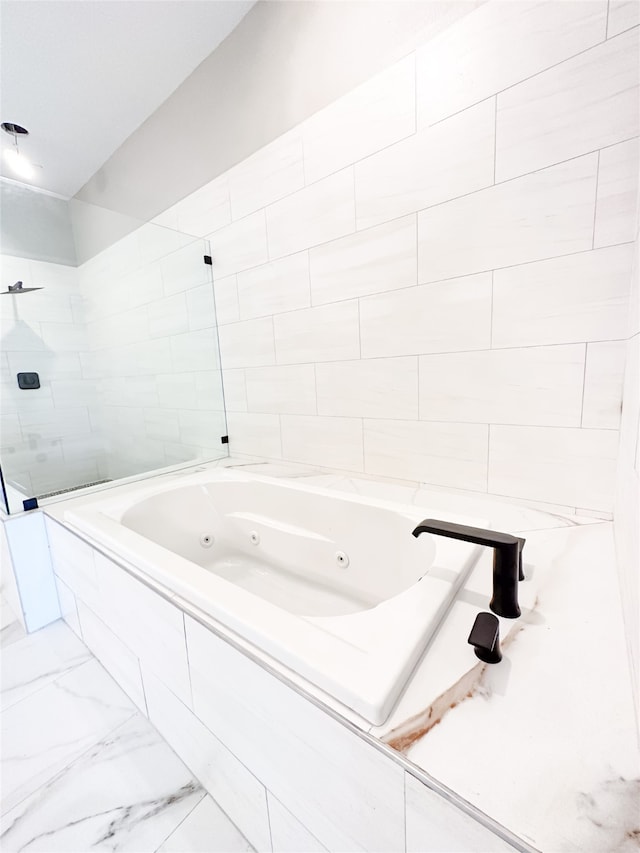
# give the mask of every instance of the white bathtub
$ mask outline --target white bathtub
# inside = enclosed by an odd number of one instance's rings
[[[478,556],[478,547],[440,537],[412,537],[412,529],[425,517],[437,517],[435,511],[368,499],[226,469],[216,469],[155,482],[65,512],[65,521],[219,623],[375,724],[384,723],[415,665]],[[486,527],[485,519],[458,518],[463,523]]]

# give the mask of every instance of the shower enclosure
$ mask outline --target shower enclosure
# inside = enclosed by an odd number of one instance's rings
[[[226,427],[209,248],[207,241],[149,222],[134,229],[78,267],[6,255],[0,256],[2,279],[0,289],[1,352],[0,411],[0,462],[7,513],[21,511],[31,498],[40,501],[90,486],[100,485],[227,455]]]

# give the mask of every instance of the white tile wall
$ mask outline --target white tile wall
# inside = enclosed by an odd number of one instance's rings
[[[386,221],[492,185],[494,178],[495,124],[495,100],[490,99],[417,134],[355,165],[357,225],[359,229]]]
[[[618,442],[616,430],[491,425],[490,430],[489,451],[490,455],[489,476],[489,492],[500,495],[524,497],[539,501],[556,501],[586,509],[612,510]]]
[[[354,179],[353,168],[349,167],[317,182],[268,207],[266,212],[269,252],[270,258],[276,258],[314,246],[353,232],[355,227]]]
[[[144,686],[150,720],[229,817],[236,823],[258,851],[271,851],[271,846],[265,788],[246,768],[165,685],[162,679],[143,666]]]
[[[234,220],[239,219],[304,187],[304,174],[302,140],[300,132],[295,130],[282,136],[266,146],[231,170],[228,177],[232,212]]]
[[[270,315],[310,306],[309,268],[309,256],[306,250],[238,274],[237,279],[237,294],[239,310],[239,319],[243,320]]]
[[[373,78],[319,112],[303,123],[302,130],[304,145],[304,164],[307,184],[312,183],[389,145],[415,132],[415,58],[411,55]]]
[[[309,254],[311,301],[316,305],[417,285],[417,227],[415,216],[406,216],[311,249]]]
[[[549,3],[533,1],[513,3],[488,2],[417,51],[417,67],[418,125],[424,127],[438,121],[561,62],[600,42],[605,38],[607,7],[605,0],[581,0],[569,3]]]
[[[633,241],[635,237],[634,227],[640,157],[640,141],[635,138],[601,150],[600,155],[594,240],[594,246],[598,247]]]
[[[623,386],[626,355],[626,341],[606,341],[587,344],[587,351],[582,420],[582,426],[588,428],[617,430],[619,428],[623,396]]]
[[[311,364],[254,368],[247,368],[245,372],[247,409],[251,412],[286,414],[316,414],[315,366]]]
[[[498,98],[496,157],[496,180],[503,180],[548,166],[638,135],[640,107],[638,80],[638,30],[634,29],[593,48],[500,94]]]
[[[407,853],[477,853],[500,853],[515,849],[472,818],[465,816],[454,806],[442,797],[432,791],[408,773],[405,773],[406,819],[406,849]]]
[[[223,365],[224,369],[267,365],[275,363],[274,337],[272,317],[245,321],[219,327],[220,350],[223,355]]]
[[[242,270],[264,263],[268,260],[264,211],[260,210],[213,233],[210,237],[214,279],[223,278]]]
[[[358,418],[281,415],[282,453],[283,458],[298,462],[346,469],[352,471],[363,471],[363,440],[362,421]]]
[[[625,336],[628,309],[627,305],[633,252],[630,244],[498,270],[494,273],[492,342],[494,347],[508,347],[617,339]]]
[[[267,797],[273,849],[279,853],[299,853],[303,851],[307,853],[324,853],[327,849],[271,794],[267,791]]]
[[[276,361],[281,364],[306,363],[358,358],[360,353],[358,318],[359,308],[357,299],[344,302],[286,313],[274,316],[273,322],[275,338]]]
[[[137,658],[122,641],[119,637],[110,630],[83,602],[79,600],[77,608],[83,641],[98,659],[113,676],[117,682],[142,712],[147,713],[146,705],[139,662]]]
[[[585,367],[585,344],[495,350],[476,352],[420,356],[420,418],[430,421],[474,422],[533,425],[580,426],[582,399],[582,383]]]
[[[598,155],[592,154],[495,186],[421,212],[418,216],[418,237],[419,281],[426,282],[587,250],[592,247],[594,211]]]
[[[362,353],[364,358],[487,348],[490,342],[491,314],[491,273],[486,273],[373,296],[360,300],[360,326]]]
[[[239,310],[237,284],[237,276],[233,274],[225,277],[214,276],[214,289],[216,313],[218,324],[222,325],[235,322],[240,319]]]
[[[282,458],[282,452],[280,422],[280,416],[272,414],[261,414],[229,411],[228,416],[229,438],[229,448],[232,455],[237,453],[263,456],[267,458]]]
[[[640,6],[636,0],[610,0],[609,5],[608,25],[607,34],[610,38],[630,28],[640,24]]]
[[[194,695],[194,709],[204,723],[321,844],[329,849],[385,851],[404,849],[404,805],[403,770],[258,666],[191,619],[187,617],[187,637]]]
[[[191,706],[191,691],[184,632],[183,615],[181,611],[133,578],[101,554],[95,553],[95,567],[100,599],[94,612],[106,622],[128,648],[152,671],[158,674],[180,700],[187,705]]]
[[[487,450],[488,426],[479,424],[442,423],[384,420],[364,420],[364,442],[365,464],[364,469],[366,473],[485,492],[487,483]]]
[[[398,358],[368,359],[319,364],[315,366],[318,414],[353,417],[384,418],[391,410],[396,418],[418,419],[418,360],[415,356]]]

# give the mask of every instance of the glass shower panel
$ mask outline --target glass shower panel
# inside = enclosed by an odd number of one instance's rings
[[[90,485],[102,484],[227,455],[227,445],[220,443],[226,429],[211,269],[204,259],[210,252],[207,242],[158,225],[144,224],[77,268],[4,257],[2,283],[15,279],[44,289],[0,296],[2,328],[0,461],[12,511],[21,511],[23,498],[43,499]],[[18,374],[38,374],[29,387],[19,387]]]

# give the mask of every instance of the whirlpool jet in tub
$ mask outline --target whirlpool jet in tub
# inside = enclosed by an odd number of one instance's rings
[[[385,721],[416,663],[479,555],[479,547],[440,537],[410,535],[416,524],[427,516],[438,517],[436,510],[371,499],[227,469],[213,469],[161,480],[65,512],[65,521],[173,593],[375,724]],[[485,520],[456,518],[462,523],[486,527]]]

